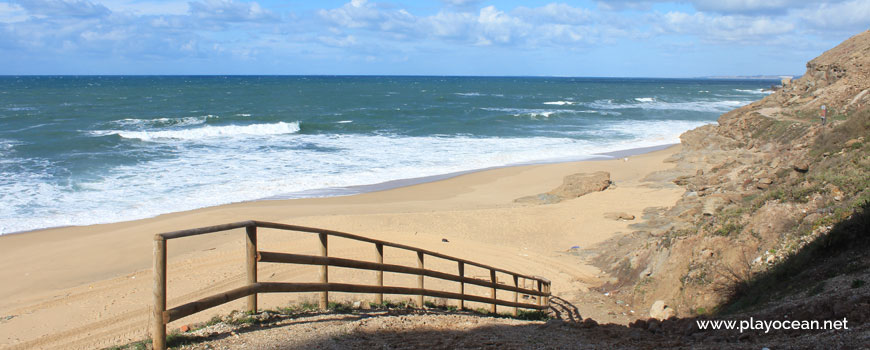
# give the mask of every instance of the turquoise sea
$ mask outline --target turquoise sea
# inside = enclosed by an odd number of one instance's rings
[[[353,193],[348,187],[515,164],[592,158],[603,152],[676,143],[681,132],[712,122],[722,113],[764,97],[772,81],[509,77],[280,76],[0,76],[0,234],[60,226],[114,222],[221,204],[269,198],[309,197]]]

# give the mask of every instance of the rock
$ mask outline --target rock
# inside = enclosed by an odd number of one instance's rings
[[[751,337],[750,333],[744,333],[739,336],[738,336],[737,340],[740,341],[747,341]]]
[[[449,240],[445,238],[442,238],[441,242],[445,242],[445,243],[449,242]]]
[[[538,204],[552,204],[560,202],[563,200],[576,198],[586,194],[605,190],[611,185],[609,172],[596,172],[591,174],[585,173],[579,173],[567,176],[563,180],[563,184],[548,193],[543,193],[531,196],[522,197],[514,200],[515,203]]]
[[[676,315],[676,311],[669,307],[661,300],[656,300],[650,309],[650,316],[655,319],[662,320],[667,319]]]
[[[355,301],[354,303],[353,301],[352,307],[355,309],[360,309],[362,305],[362,302],[360,301]]]
[[[598,322],[590,318],[586,318],[582,323],[582,328],[593,328],[598,326]]]
[[[794,164],[793,165],[793,169],[796,171],[803,173],[807,172],[809,168],[809,164],[806,162],[798,162]]]
[[[182,332],[188,332],[190,330],[190,326],[188,325],[183,325],[178,329]]]
[[[623,212],[609,212],[604,214],[604,217],[608,219],[617,220],[634,220],[636,216]]]
[[[601,171],[590,174],[586,173],[579,173],[571,175],[565,177],[562,185],[548,193],[565,199],[576,198],[589,193],[602,191],[610,185],[610,173]]]
[[[757,185],[755,186],[759,189],[766,189],[774,182],[769,178],[762,178],[757,180]]]
[[[361,308],[359,308],[363,310],[367,310],[371,309],[371,306],[369,302],[362,302],[361,304]]]
[[[845,142],[845,144],[846,147],[851,147],[856,144],[861,143],[861,141],[857,139],[851,139]]]

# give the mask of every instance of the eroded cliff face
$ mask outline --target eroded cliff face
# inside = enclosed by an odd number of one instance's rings
[[[607,243],[595,260],[598,266],[614,275],[617,281],[608,286],[632,295],[634,305],[650,305],[656,300],[664,300],[683,316],[703,313],[723,305],[752,279],[774,268],[826,236],[837,223],[849,219],[870,201],[870,160],[868,143],[870,136],[870,32],[862,32],[808,63],[806,74],[760,101],[721,115],[718,125],[708,125],[681,135],[683,150],[668,161],[675,163],[674,169],[650,175],[650,179],[667,179],[687,190],[673,208],[648,208],[643,223],[634,225],[635,232]],[[818,108],[824,104],[828,107],[827,124],[821,125]]]

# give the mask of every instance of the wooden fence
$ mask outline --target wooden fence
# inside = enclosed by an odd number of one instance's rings
[[[405,245],[382,241],[342,232],[284,224],[256,221],[246,221],[234,223],[158,234],[154,236],[153,285],[154,301],[152,331],[153,348],[159,350],[166,349],[166,327],[168,323],[193,314],[247,296],[247,310],[257,312],[257,293],[296,292],[319,292],[319,307],[326,310],[329,292],[375,293],[375,303],[383,303],[383,294],[416,295],[416,307],[423,307],[424,296],[459,300],[460,309],[464,308],[465,301],[470,301],[491,304],[490,312],[495,312],[497,305],[512,307],[515,316],[518,308],[545,310],[549,307],[550,281],[544,278],[525,275],[438,253]],[[166,310],[167,290],[167,240],[236,229],[246,228],[246,265],[247,285]],[[259,251],[257,247],[257,227],[319,234],[320,256]],[[257,262],[304,264],[320,266],[319,282],[311,283],[257,282]],[[335,236],[375,244],[376,262],[347,259],[328,256],[328,236]],[[361,285],[328,282],[328,266],[377,271],[377,285]],[[384,246],[417,252],[417,267],[412,267],[384,263]],[[418,275],[416,288],[391,286],[384,286],[383,272]],[[426,255],[456,262],[458,266],[458,275],[425,269],[424,262]],[[459,293],[424,288],[424,277],[459,282]],[[465,277],[465,265],[480,267],[490,271],[490,280]],[[489,297],[465,294],[465,284],[489,287],[490,293]],[[497,272],[513,276],[513,285],[499,284],[496,278]],[[513,300],[501,300],[496,297],[496,290],[513,291]],[[527,303],[518,301],[519,295],[534,296],[535,302]],[[525,288],[526,281],[532,281],[532,289]],[[520,278],[524,279],[521,287]]]

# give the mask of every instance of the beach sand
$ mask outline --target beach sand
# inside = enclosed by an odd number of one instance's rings
[[[641,180],[649,173],[673,167],[663,160],[681,149],[677,145],[663,150],[619,159],[505,167],[465,174],[448,179],[387,190],[342,197],[246,202],[158,216],[154,218],[111,224],[61,228],[0,236],[0,316],[0,349],[53,348],[77,349],[101,348],[147,338],[151,303],[151,267],[153,234],[252,219],[331,229],[415,246],[521,273],[546,277],[552,281],[552,293],[578,306],[581,315],[603,321],[624,322],[590,299],[588,291],[609,278],[581,257],[568,251],[573,245],[588,249],[611,237],[632,231],[627,225],[639,222],[644,208],[673,205],[684,190],[672,185],[647,183]],[[169,308],[244,284],[244,229],[169,241]],[[551,205],[514,204],[513,199],[554,190],[568,174],[608,170],[615,187]],[[260,250],[317,254],[317,235],[260,229]],[[260,281],[316,282],[318,267],[266,264],[259,266]],[[372,245],[331,238],[329,250],[330,256],[374,260],[375,249]],[[244,307],[244,298],[171,323],[170,330]],[[260,308],[272,308],[294,302],[314,300],[314,293],[260,295]],[[376,273],[330,268],[330,281],[373,284]],[[415,265],[414,254],[386,248],[385,263]],[[413,286],[417,277],[386,273],[386,285]],[[456,265],[435,259],[426,260],[426,267],[455,274]],[[633,221],[619,221],[605,218],[606,212],[626,212],[639,218]],[[427,279],[426,287],[457,291],[459,285]],[[374,300],[372,295],[330,294],[334,300]],[[469,268],[466,275],[488,277],[488,272]],[[488,295],[488,290],[468,287],[467,292]],[[385,296],[390,300],[408,300],[410,296]]]

